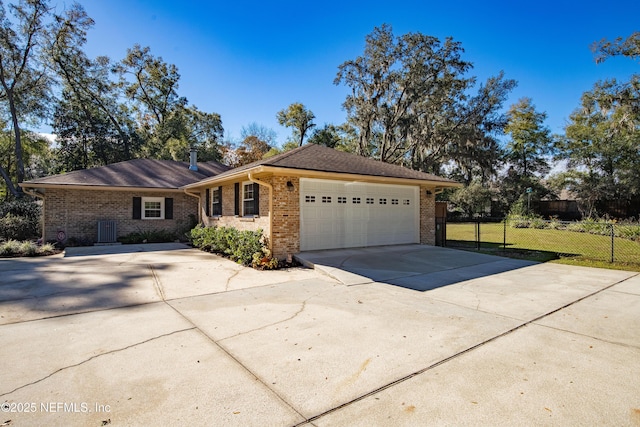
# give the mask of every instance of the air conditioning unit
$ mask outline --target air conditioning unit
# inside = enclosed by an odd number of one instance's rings
[[[97,243],[117,243],[117,228],[115,220],[104,220],[102,221],[98,221],[98,234]]]

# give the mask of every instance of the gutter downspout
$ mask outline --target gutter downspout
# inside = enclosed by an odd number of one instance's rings
[[[256,183],[260,185],[268,187],[269,191],[269,239],[268,237],[269,245],[269,249],[273,257],[273,238],[272,240],[273,232],[273,186],[270,184],[259,180],[253,177],[252,174],[254,172],[249,172],[248,177],[249,181]]]
[[[201,198],[201,194],[190,193],[187,189],[183,190],[187,195],[194,197],[198,199],[198,223],[201,224],[202,222],[202,215]]]
[[[29,195],[33,197],[42,199],[43,203],[42,204],[42,213],[41,211],[42,219],[42,244],[46,243],[45,236],[46,238],[45,223],[45,198],[44,194],[38,192],[34,190],[35,191],[28,190],[25,188],[21,188],[24,193]]]

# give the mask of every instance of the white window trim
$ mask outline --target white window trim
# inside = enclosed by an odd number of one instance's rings
[[[214,187],[210,189],[210,193],[211,203],[210,209],[211,217],[218,217],[222,215],[220,214],[213,214],[214,208],[215,205],[219,205],[220,203],[220,196],[222,192],[222,188],[223,187],[219,186],[218,187]],[[213,195],[215,190],[219,190],[218,197],[218,201],[216,204],[214,201],[214,197]],[[222,212],[222,209],[220,209],[220,212]]]
[[[165,199],[162,197],[141,197],[141,219],[146,220],[163,220],[165,215]],[[145,202],[160,202],[160,217],[147,217],[146,215]]]
[[[254,186],[252,185],[255,183],[251,181],[243,181],[241,187],[241,193],[242,191],[241,198],[242,202],[240,207],[241,209],[241,215],[239,216],[246,217],[250,217],[252,218],[258,216],[254,214],[247,214],[243,211],[245,211],[245,203],[256,199],[253,197],[250,199],[245,199],[245,187],[250,185],[250,186]],[[253,187],[252,187],[252,195],[253,193]]]

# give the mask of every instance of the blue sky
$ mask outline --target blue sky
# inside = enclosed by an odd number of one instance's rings
[[[596,66],[588,46],[601,38],[625,37],[640,29],[640,2],[624,0],[614,2],[576,1],[459,1],[455,2],[409,1],[378,1],[354,2],[329,0],[321,2],[289,1],[249,1],[81,0],[87,12],[97,23],[88,36],[87,52],[90,56],[105,55],[117,60],[135,43],[151,47],[151,53],[177,66],[181,75],[179,93],[203,111],[220,113],[227,137],[239,139],[241,127],[254,122],[276,130],[279,144],[285,141],[290,132],[276,123],[276,112],[295,102],[301,102],[314,112],[317,125],[344,123],[346,116],[342,106],[348,89],[333,84],[338,65],[363,53],[365,35],[384,22],[392,25],[395,35],[416,31],[443,39],[450,35],[465,48],[464,58],[474,64],[473,74],[482,81],[502,70],[518,82],[505,107],[526,96],[532,98],[537,109],[548,114],[547,126],[555,133],[561,133],[570,114],[579,104],[580,96],[598,80],[609,78],[627,79],[634,72],[640,73],[640,63],[624,58],[615,58]]]

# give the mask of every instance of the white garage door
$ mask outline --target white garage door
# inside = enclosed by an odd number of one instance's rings
[[[301,250],[309,250],[356,247],[394,244],[419,243],[419,187],[312,179],[302,178],[300,182],[300,197],[301,215],[300,222]]]

